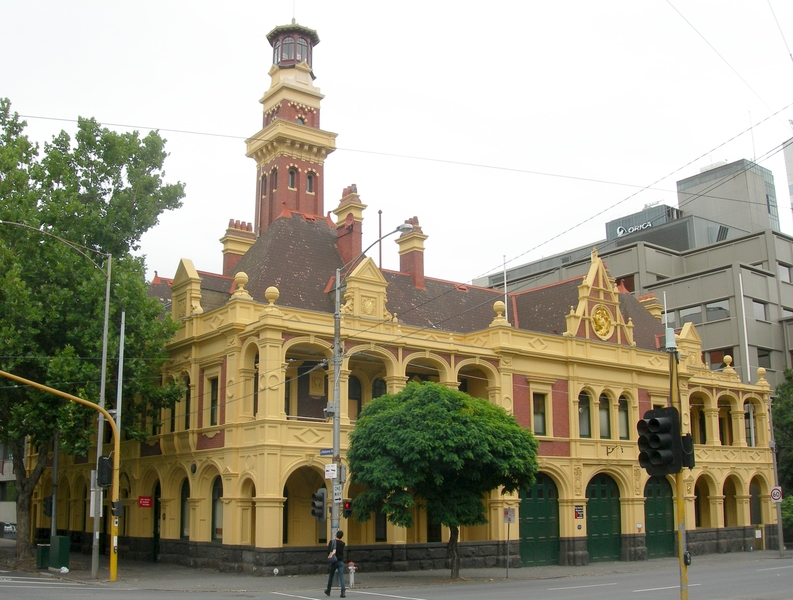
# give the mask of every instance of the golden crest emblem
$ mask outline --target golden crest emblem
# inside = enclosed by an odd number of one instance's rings
[[[594,332],[600,339],[605,340],[609,339],[613,332],[613,320],[610,312],[607,307],[601,304],[596,306],[592,312],[592,324]]]

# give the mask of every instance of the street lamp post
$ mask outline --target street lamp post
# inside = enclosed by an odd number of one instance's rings
[[[100,387],[100,408],[105,409],[106,372],[107,362],[108,336],[109,307],[111,280],[112,255],[74,243],[50,232],[23,223],[0,220],[0,225],[10,225],[24,228],[52,238],[66,245],[86,258],[106,276],[106,284],[104,314]],[[94,505],[96,513],[93,517],[92,575],[94,579],[98,578],[100,521],[99,514],[102,502],[102,488],[97,486],[90,491],[94,496]],[[99,459],[102,455],[104,431],[104,414],[99,410],[97,436],[97,458],[96,469],[99,469]],[[106,258],[106,269],[104,269],[89,256],[86,251],[101,255]],[[116,553],[115,538],[113,552]]]
[[[386,238],[396,233],[406,233],[413,230],[413,226],[408,223],[402,223],[394,230],[380,237],[357,256],[347,263],[340,269],[336,269],[335,282],[334,340],[333,349],[333,374],[334,378],[333,393],[333,400],[330,407],[333,415],[333,461],[336,466],[336,472],[333,483],[331,510],[331,539],[335,538],[336,532],[339,528],[340,517],[339,500],[342,483],[342,467],[340,453],[340,409],[341,405],[340,390],[341,365],[343,360],[343,354],[341,348],[341,288],[342,270],[352,265],[366,254],[372,247]]]

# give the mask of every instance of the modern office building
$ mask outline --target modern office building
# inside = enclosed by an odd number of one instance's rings
[[[508,290],[514,291],[526,290],[581,276],[586,272],[588,252],[595,246],[621,288],[640,297],[651,294],[666,303],[668,324],[678,328],[687,322],[695,323],[703,344],[703,360],[715,370],[724,367],[723,356],[732,355],[734,367],[746,381],[751,381],[758,366],[767,369],[767,379],[774,387],[783,380],[784,368],[791,366],[792,341],[789,318],[793,316],[793,286],[791,276],[793,265],[793,238],[779,231],[773,176],[769,171],[748,160],[712,166],[697,175],[678,182],[678,207],[656,205],[606,224],[607,239],[507,270]],[[503,274],[497,273],[474,283],[503,290]]]
[[[424,272],[424,233],[416,216],[406,220],[413,228],[396,238],[400,260],[399,271],[382,270],[361,251],[366,207],[356,186],[346,187],[328,215],[323,190],[325,159],[335,148],[335,134],[319,129],[321,96],[310,67],[318,35],[295,23],[276,28],[266,36],[275,50],[269,85],[262,98],[263,126],[247,141],[247,154],[255,163],[255,217],[253,225],[232,219],[222,238],[223,273],[200,272],[188,258],[180,260],[173,278],[155,278],[150,289],[179,324],[163,377],[185,382],[185,398],[162,413],[148,442],[122,441],[120,547],[123,556],[167,560],[191,565],[287,574],[325,571],[324,548],[331,533],[328,521],[311,516],[311,495],[324,486],[335,429],[324,413],[334,388],[335,292],[338,268],[344,283],[341,305],[340,442],[342,462],[360,410],[379,395],[401,391],[409,381],[433,381],[502,406],[539,439],[539,469],[534,486],[517,494],[503,495],[496,489],[481,499],[489,523],[460,529],[462,566],[503,566],[510,555],[514,565],[583,564],[596,561],[639,560],[675,554],[673,477],[650,477],[638,464],[636,421],[649,409],[669,404],[669,359],[659,301],[634,296],[616,285],[599,253],[589,251],[582,276],[507,295],[509,321],[502,292],[432,277]],[[696,328],[688,322],[679,331],[681,409],[685,428],[694,434],[696,466],[684,472],[687,537],[691,553],[738,551],[776,545],[768,401],[771,390],[763,369],[755,369],[756,383],[745,383],[730,366],[714,372],[701,362],[702,346]],[[350,560],[368,570],[444,568],[449,531],[416,506],[412,529],[392,525],[381,512],[362,523],[341,517]],[[59,459],[57,528],[78,546],[91,544],[87,488],[95,457]],[[48,470],[37,489],[34,527],[41,533],[50,529],[40,505],[53,483]],[[354,499],[362,490],[352,477],[343,483],[340,497]],[[510,530],[502,515],[514,507],[519,523]]]

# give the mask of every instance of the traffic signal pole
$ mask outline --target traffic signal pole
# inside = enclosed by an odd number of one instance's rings
[[[680,579],[680,600],[688,600],[688,584],[686,542],[685,494],[684,472],[682,468],[675,475],[676,485],[675,493],[677,517],[677,543]],[[678,369],[678,356],[673,328],[666,328],[666,348],[669,355],[670,387],[670,398],[672,406],[678,410],[679,414],[683,414],[679,390]]]
[[[120,507],[119,494],[120,442],[119,431],[111,415],[102,407],[92,402],[44,385],[0,370],[0,376],[4,377],[61,397],[73,402],[87,406],[102,414],[109,423],[113,436],[114,443],[112,484],[111,489],[111,505]],[[109,573],[111,582],[115,582],[117,578],[118,544],[118,530],[119,518],[116,514],[112,516],[110,533],[112,549],[109,560]],[[53,516],[58,508],[53,506]],[[98,520],[98,516],[93,517]]]

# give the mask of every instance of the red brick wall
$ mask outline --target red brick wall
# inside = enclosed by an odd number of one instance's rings
[[[416,250],[400,255],[400,272],[409,274],[416,289],[425,289],[424,274],[424,252]]]
[[[570,443],[565,441],[550,441],[540,440],[538,454],[541,456],[570,456]]]
[[[513,413],[518,423],[523,427],[529,429],[531,428],[531,418],[529,396],[529,388],[527,379],[523,376],[519,375],[513,375]]]
[[[643,418],[644,413],[652,408],[651,403],[650,395],[648,390],[639,388],[638,393],[639,413],[638,418]]]
[[[565,380],[559,380],[552,385],[553,419],[553,436],[563,438],[569,437],[569,397],[568,382]]]

